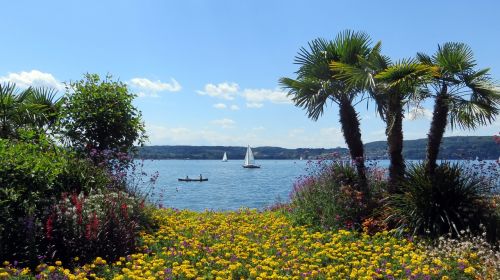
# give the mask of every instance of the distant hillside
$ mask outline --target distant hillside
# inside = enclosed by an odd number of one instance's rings
[[[477,157],[481,159],[497,159],[500,155],[500,145],[496,144],[492,136],[457,136],[455,137],[445,137],[442,142],[439,156],[439,159],[474,159]],[[404,147],[403,152],[405,159],[421,159],[425,158],[427,139],[418,139],[416,140],[408,140],[404,141]],[[387,147],[386,141],[378,141],[365,144],[365,152],[368,158],[385,158]]]
[[[220,146],[146,146],[139,149],[139,158],[150,159],[222,159],[224,152],[226,152],[229,160],[235,159],[239,159],[243,160],[246,152],[246,147]],[[344,148],[328,149],[321,148],[317,149],[310,148],[289,149],[277,147],[254,147],[252,150],[256,159],[298,159],[301,157],[305,159],[314,158],[331,153],[336,152],[347,155],[347,149]]]
[[[223,152],[226,152],[229,159],[243,159],[245,154],[246,147],[222,146],[146,146],[139,149],[139,158],[150,159],[222,159]],[[497,159],[500,154],[500,145],[496,144],[491,136],[460,136],[458,137],[446,137],[443,141],[439,157],[441,159],[474,159],[478,157],[481,159]],[[348,156],[348,150],[344,148],[335,148],[331,149],[319,148],[307,148],[289,149],[277,147],[256,147],[252,149],[256,159],[298,159],[301,157],[305,159],[312,159],[336,152],[343,156]],[[404,155],[406,159],[423,159],[425,156],[425,151],[427,139],[419,139],[417,140],[408,140],[404,141]],[[368,159],[386,159],[387,146],[386,141],[377,141],[365,144],[365,152]]]

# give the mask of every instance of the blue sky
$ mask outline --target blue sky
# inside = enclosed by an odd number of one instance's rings
[[[292,63],[299,48],[318,37],[333,39],[339,31],[350,29],[367,32],[374,41],[382,40],[383,52],[394,60],[412,56],[417,52],[434,53],[438,44],[450,41],[465,42],[473,48],[479,68],[490,67],[493,78],[500,81],[500,22],[498,18],[499,1],[283,1],[272,0],[246,1],[217,0],[146,1],[6,1],[2,6],[0,57],[0,82],[13,81],[20,86],[45,85],[59,88],[64,93],[62,82],[80,79],[85,72],[104,74],[109,73],[127,83],[132,91],[139,95],[134,103],[143,113],[151,145],[207,145],[307,147],[330,147],[345,146],[338,121],[337,108],[331,104],[317,122],[309,120],[302,109],[294,107],[278,84],[279,77],[293,77],[298,67]],[[385,140],[383,123],[376,118],[373,107],[363,102],[357,106],[361,118],[363,141]],[[428,115],[414,120],[406,119],[404,123],[405,139],[425,138],[429,124]],[[500,131],[500,120],[492,125],[473,131],[448,131],[446,135],[492,135]]]

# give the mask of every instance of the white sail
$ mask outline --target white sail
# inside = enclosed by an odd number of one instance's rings
[[[245,160],[244,165],[253,165],[254,163],[254,157],[251,149],[248,145],[245,157]]]
[[[227,162],[228,161],[226,152],[225,151],[222,159],[223,162]]]
[[[245,159],[243,167],[246,168],[260,168],[260,166],[259,165],[255,165],[255,162],[253,154],[251,149],[248,145],[245,157]]]

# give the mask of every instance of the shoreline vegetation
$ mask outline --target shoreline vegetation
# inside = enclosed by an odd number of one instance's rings
[[[197,159],[220,160],[225,151],[228,154],[229,160],[241,160],[244,158],[246,147],[226,146],[203,146],[171,145],[153,145],[149,146],[137,147],[138,153],[136,158],[141,159]],[[439,159],[454,160],[474,160],[477,158],[483,160],[497,160],[500,155],[500,146],[496,144],[493,136],[455,136],[453,137],[444,137],[439,157]],[[344,157],[349,157],[349,153],[347,148],[303,148],[290,149],[278,147],[255,147],[253,150],[255,157],[259,159],[282,159],[297,160],[301,158],[305,160],[310,159],[320,159],[333,153],[337,153]],[[403,141],[403,156],[409,160],[421,160],[425,159],[426,139],[417,139]],[[365,157],[369,160],[375,160],[388,159],[387,152],[387,141],[376,141],[365,144]]]
[[[366,33],[347,30],[339,33],[333,40],[315,39],[299,50],[294,62],[298,69],[294,78],[283,77],[279,81],[297,107],[303,108],[311,120],[317,120],[330,103],[338,105],[339,123],[348,149],[343,152],[333,151],[325,158],[308,162],[308,172],[291,186],[289,203],[277,203],[268,209],[254,210],[196,212],[162,208],[153,200],[163,194],[154,188],[159,173],[146,174],[136,156],[136,145],[143,145],[147,139],[141,112],[133,106],[134,95],[125,84],[108,75],[103,79],[96,74],[85,74],[83,79],[67,83],[64,97],[56,98],[55,90],[44,88],[17,89],[12,83],[0,84],[0,249],[0,279],[265,279],[500,279],[500,195],[496,189],[500,170],[500,162],[480,162],[468,166],[450,162],[438,162],[439,155],[448,149],[473,159],[478,155],[466,154],[463,140],[455,145],[442,140],[447,129],[464,128],[473,130],[480,126],[492,124],[499,113],[500,89],[489,74],[489,69],[478,69],[471,49],[466,44],[450,42],[439,45],[433,55],[417,53],[415,57],[394,62],[382,53],[381,42],[373,43]],[[425,148],[425,160],[415,163],[402,150],[412,142],[403,142],[403,119],[407,109],[421,110],[425,99],[435,103],[428,138],[417,145]],[[386,123],[387,142],[362,145],[360,117],[354,105],[365,100],[374,104],[379,117]],[[368,164],[368,145],[380,145],[391,161],[387,169]],[[452,138],[464,140],[471,139],[500,142],[500,132],[492,137]],[[498,151],[498,146],[493,146],[488,152]],[[220,150],[218,159],[227,151]],[[227,153],[230,160],[238,157]]]

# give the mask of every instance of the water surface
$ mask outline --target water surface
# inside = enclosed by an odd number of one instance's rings
[[[151,161],[144,161],[144,171],[150,174],[158,170],[159,176],[155,188],[153,200],[162,204],[163,206],[200,211],[207,209],[218,210],[234,210],[246,207],[261,209],[278,201],[284,202],[289,201],[289,195],[298,177],[307,175],[316,163],[305,160],[257,160],[257,164],[262,166],[258,169],[250,169],[242,168],[243,160],[231,160],[224,162],[217,160],[159,160]],[[179,182],[177,178],[183,178],[187,176],[198,179],[201,173],[204,178],[208,178],[207,182]],[[369,166],[374,164],[385,169],[389,164],[388,159],[374,162],[370,161]],[[462,161],[462,163],[470,165],[493,164],[495,161],[484,161],[480,162],[470,161]],[[497,168],[493,177],[500,177]]]

